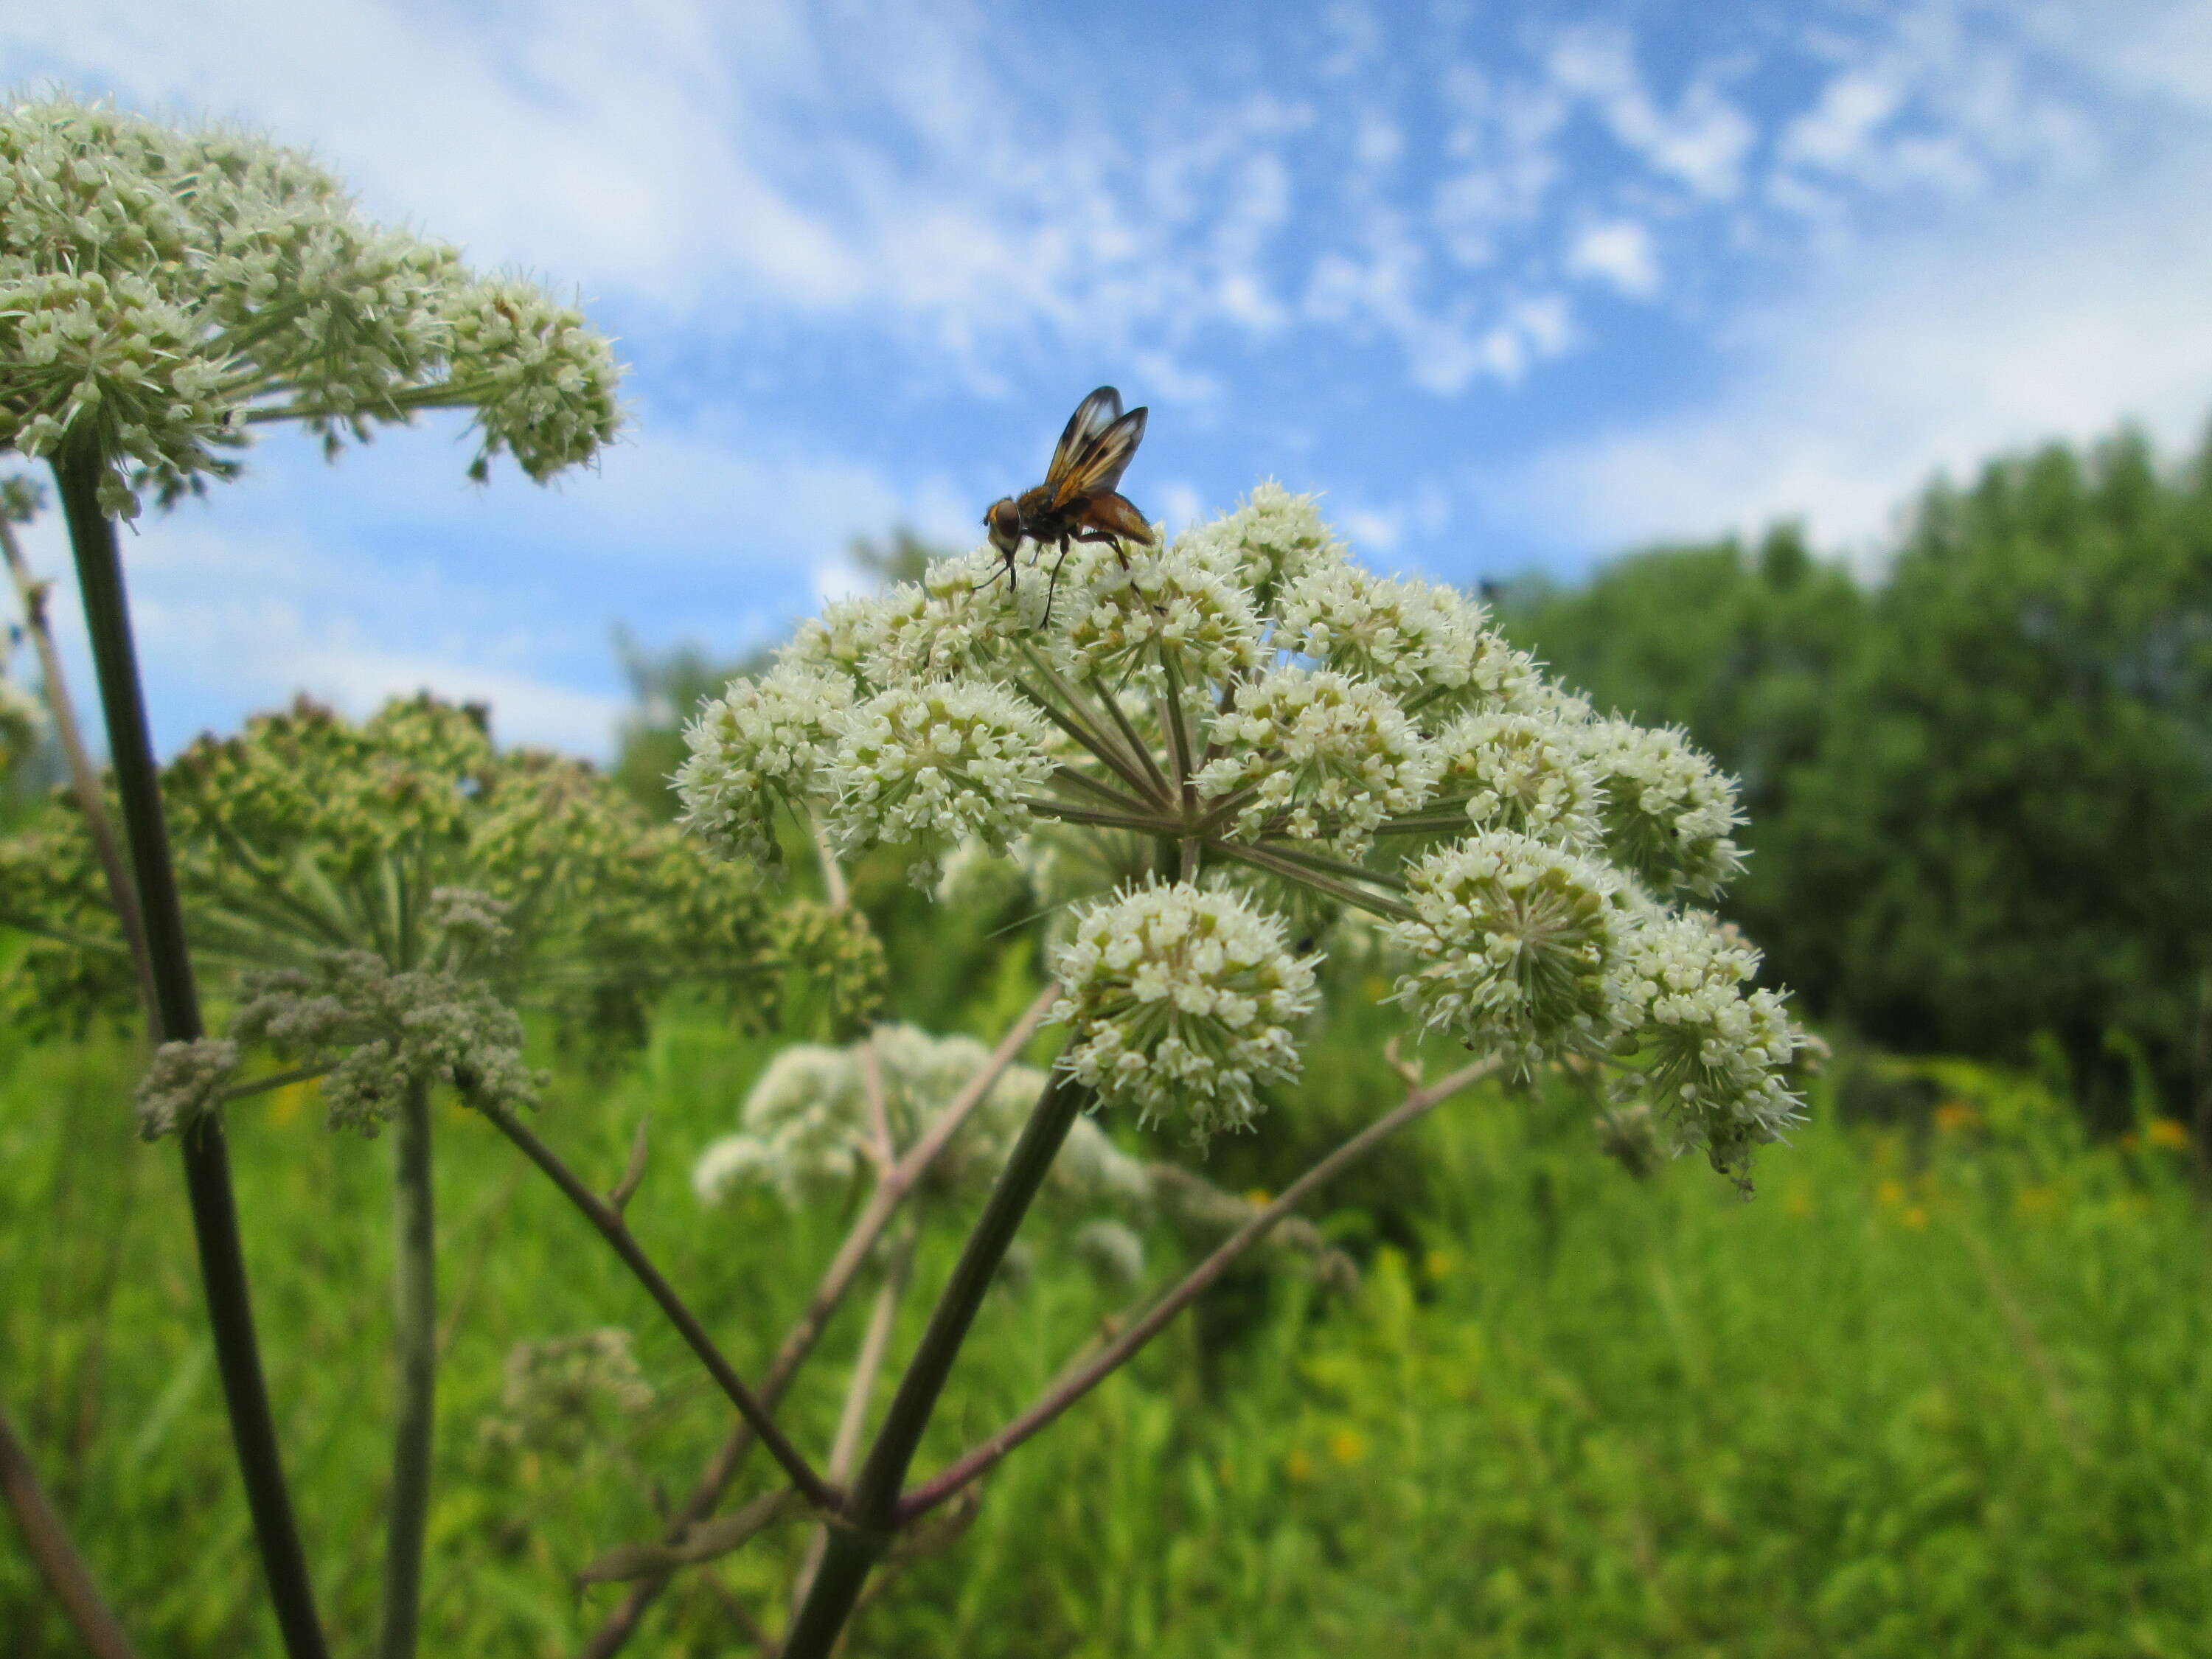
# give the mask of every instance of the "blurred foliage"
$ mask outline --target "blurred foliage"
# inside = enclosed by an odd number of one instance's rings
[[[1727,906],[1811,1009],[1892,1047],[2021,1060],[2039,1032],[2060,1042],[2092,1116],[2117,1124],[2141,1066],[2177,1109],[2206,1080],[2195,1076],[2202,974],[2212,963],[2212,450],[2183,468],[2161,468],[2144,439],[2125,432],[2082,454],[2062,447],[1993,463],[1966,489],[1939,483],[1922,495],[1890,569],[1873,586],[1808,556],[1794,530],[1777,530],[1760,544],[1663,549],[1618,561],[1571,591],[1522,583],[1502,592],[1504,626],[1599,699],[1643,719],[1677,721],[1745,780],[1751,869]]]
[[[2092,1146],[2048,1073],[1863,1059],[1884,1112],[1846,1122],[1824,1086],[1814,1124],[1769,1158],[1759,1200],[1737,1203],[1687,1162],[1638,1184],[1592,1152],[1589,1102],[1573,1087],[1470,1094],[1412,1132],[1389,1184],[1329,1191],[1318,1218],[1368,1261],[1352,1302],[1283,1275],[1244,1275],[993,1476],[966,1535],[904,1571],[858,1630],[854,1651],[921,1656],[1537,1655],[2192,1655],[2212,1628],[2211,1250],[2170,1125]],[[12,1050],[0,1069],[0,1351],[9,1407],[144,1651],[277,1654],[255,1577],[170,1164],[129,1138],[129,1047],[105,1041]],[[424,1644],[430,1652],[568,1655],[617,1595],[574,1589],[569,1575],[608,1547],[654,1532],[659,1494],[680,1491],[727,1425],[727,1411],[637,1289],[557,1196],[479,1121],[441,1108],[444,1361]],[[386,1461],[387,1245],[382,1170],[319,1128],[307,1088],[233,1109],[232,1134],[272,1380],[327,1618],[337,1631],[371,1628]],[[556,1085],[543,1129],[589,1180],[611,1179],[641,1113],[654,1137],[634,1224],[743,1367],[757,1371],[844,1225],[834,1208],[788,1216],[766,1194],[702,1212],[684,1177],[786,1032],[756,1038],[672,1004],[636,1064],[601,1088]],[[1087,1267],[1049,1252],[986,1307],[918,1466],[923,1473],[1028,1401],[1113,1304]],[[626,1326],[638,1384],[543,1442],[513,1428],[514,1354]],[[644,1655],[737,1652],[720,1592],[692,1573],[665,1600],[632,1650]],[[826,1445],[863,1318],[849,1308],[783,1413],[805,1445]],[[720,1564],[720,1583],[773,1630],[805,1532],[782,1528]],[[0,1651],[49,1659],[73,1651],[58,1617],[39,1612],[21,1553],[0,1549]],[[951,1238],[932,1237],[898,1328],[910,1346],[951,1262]],[[1312,1051],[1317,1080],[1368,1072],[1367,1033],[1331,1026]],[[1307,1127],[1287,1099],[1243,1148]],[[1158,1273],[1189,1257],[1172,1230],[1153,1231]],[[1399,1220],[1382,1243],[1365,1206],[1387,1200]]]

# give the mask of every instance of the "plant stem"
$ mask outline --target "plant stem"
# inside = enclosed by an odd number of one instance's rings
[[[114,526],[99,507],[98,486],[103,465],[98,454],[77,449],[56,457],[54,469],[74,552],[143,925],[155,999],[149,1019],[155,1042],[195,1039],[204,1035],[142,691]],[[181,1150],[210,1323],[236,1453],[275,1612],[290,1659],[324,1659],[326,1652],[283,1468],[259,1356],[221,1114],[208,1113],[181,1135]]]
[[[37,580],[30,571],[10,521],[0,515],[0,554],[4,554],[40,665],[42,687],[83,818],[138,980],[142,1004],[150,1018],[157,1003],[138,898],[107,813],[100,777],[85,744],[47,617],[48,584]]]
[[[437,1352],[434,1225],[430,1090],[427,1082],[411,1082],[395,1119],[394,1346],[397,1391],[379,1659],[412,1659],[416,1644],[427,1516],[430,1496]]]
[[[655,1301],[801,1494],[818,1509],[835,1509],[840,1495],[817,1474],[801,1452],[775,1424],[759,1400],[735,1370],[697,1318],[639,1245],[621,1217],[587,1187],[547,1145],[504,1109],[486,1106],[482,1113],[545,1173],[603,1237]]]
[[[1091,1096],[1065,1072],[1052,1073],[962,1252],[897,1389],[832,1535],[810,1592],[787,1636],[780,1659],[828,1659],[873,1567],[890,1544],[906,1472],[988,1286],[1074,1121]]]
[[[0,1493],[15,1516],[28,1555],[94,1659],[137,1659],[136,1652],[70,1538],[65,1523],[47,1497],[27,1451],[15,1436],[3,1410],[0,1412]]]
[[[894,1327],[897,1308],[906,1287],[919,1235],[911,1224],[903,1230],[877,1295],[852,1370],[827,1466],[829,1479],[841,1483],[850,1477]],[[816,1527],[795,1581],[791,1601],[794,1612],[802,1605],[828,1544],[829,1529],[826,1524]]]
[[[1391,1135],[1497,1069],[1502,1061],[1495,1055],[1469,1065],[1431,1085],[1413,1091],[1402,1103],[1352,1138],[1301,1176],[1115,1339],[1054,1385],[1030,1408],[901,1500],[895,1519],[899,1526],[918,1518],[988,1471],[1012,1449],[1043,1428],[1136,1353],[1243,1255],[1260,1243],[1311,1191],[1364,1157]]]
[[[1048,984],[1001,1038],[984,1066],[907,1152],[890,1176],[878,1180],[862,1213],[834,1255],[799,1319],[785,1337],[762,1379],[758,1395],[769,1411],[775,1409],[823,1334],[852,1282],[902,1201],[1027,1042],[1058,996],[1058,987]],[[672,1545],[711,1513],[755,1443],[750,1425],[741,1419],[715,1452],[665,1536]],[[623,1645],[670,1580],[665,1573],[637,1583],[580,1651],[580,1659],[608,1659]]]

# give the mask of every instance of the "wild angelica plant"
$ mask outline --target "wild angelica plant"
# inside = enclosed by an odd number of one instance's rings
[[[1679,1149],[1696,1148],[1747,1190],[1752,1149],[1778,1138],[1798,1111],[1788,1072],[1803,1042],[1776,991],[1752,987],[1757,953],[1691,901],[1717,895],[1739,866],[1734,787],[1678,733],[1603,717],[1489,629],[1480,606],[1452,589],[1365,570],[1305,499],[1263,483],[1237,511],[1159,545],[1079,544],[1050,582],[1041,560],[1008,568],[990,547],[936,562],[920,582],[830,605],[757,679],[738,679],[700,714],[678,782],[687,825],[726,857],[772,859],[784,812],[816,823],[840,854],[895,844],[925,888],[991,858],[1025,866],[1063,921],[1052,1017],[1067,1034],[855,1479],[782,1652],[790,1659],[827,1655],[891,1541],[1135,1351],[1121,1344],[1000,1435],[912,1492],[907,1469],[977,1306],[1063,1142],[1088,1110],[1179,1122],[1191,1141],[1256,1126],[1270,1093],[1298,1075],[1298,1031],[1319,1005],[1315,954],[1292,939],[1330,928],[1370,932],[1396,961],[1391,1000],[1513,1075],[1560,1059],[1606,1068],[1616,1106],[1647,1097]],[[1407,1103],[1322,1162],[1317,1179],[1437,1101],[1418,1085]]]
[[[483,437],[473,472],[507,452],[535,479],[590,458],[617,426],[607,343],[529,284],[476,278],[448,251],[360,222],[334,182],[293,154],[225,133],[179,133],[97,107],[19,104],[0,123],[0,444],[53,467],[87,603],[136,892],[109,882],[113,908],[143,916],[158,1049],[142,1097],[148,1127],[182,1140],[228,1407],[280,1623],[295,1658],[323,1650],[260,1378],[222,1136],[222,1103],[289,1073],[235,1081],[246,1049],[258,1045],[321,1077],[341,1122],[398,1128],[401,1396],[380,1653],[414,1650],[431,1399],[428,1091],[450,1085],[545,1171],[636,1275],[729,1398],[741,1420],[660,1542],[629,1553],[639,1583],[587,1652],[612,1652],[669,1572],[744,1535],[795,1498],[831,1524],[781,1649],[787,1659],[831,1652],[876,1565],[1138,1350],[1325,1180],[1481,1076],[1565,1060],[1606,1073],[1617,1123],[1650,1110],[1670,1138],[1747,1187],[1750,1155],[1796,1115],[1788,1071],[1803,1042],[1745,943],[1697,908],[1735,872],[1733,788],[1680,736],[1602,717],[1488,629],[1480,607],[1451,589],[1368,573],[1303,499],[1265,484],[1236,513],[1162,546],[1079,546],[1054,574],[983,547],[882,597],[832,605],[757,680],[738,680],[701,714],[680,780],[687,827],[739,862],[710,871],[666,844],[648,858],[592,811],[590,787],[550,761],[504,845],[477,823],[471,740],[447,720],[380,734],[428,784],[396,787],[402,834],[348,805],[382,763],[314,711],[186,757],[173,851],[132,652],[113,521],[233,473],[252,426],[294,419],[338,445],[424,408],[470,408]],[[860,1051],[870,1197],[757,1389],[744,1382],[626,1225],[644,1148],[611,1193],[595,1194],[528,1127],[517,994],[557,957],[592,963],[579,986],[640,1017],[661,927],[706,922],[780,852],[786,812],[817,836],[834,918],[845,915],[839,859],[896,842],[924,886],[1011,856],[1058,915],[1054,985],[951,1097],[897,1133],[878,1045]],[[1299,1031],[1319,1009],[1318,942],[1391,954],[1394,1002],[1480,1057],[1376,1118],[1267,1203],[1016,1419],[915,1487],[908,1469],[975,1316],[1065,1145],[1100,1149],[1088,1111],[1177,1121],[1191,1141],[1258,1127],[1299,1073]],[[826,1478],[774,1421],[774,1407],[912,1194],[996,1163],[990,1191],[864,1456],[858,1396]],[[0,869],[0,892],[93,915],[91,864],[34,852]],[[239,1016],[223,1040],[204,1035],[179,885],[206,902],[201,949],[236,971]],[[1068,1031],[1020,1127],[987,1103],[1036,1023],[1048,1014]],[[792,1491],[708,1520],[753,1441],[775,1456]],[[601,910],[562,873],[577,848],[641,884]],[[794,1156],[812,1119],[799,1112],[789,1142],[724,1152],[731,1170]],[[970,1118],[1005,1154],[964,1160],[955,1146]],[[328,801],[290,787],[300,763],[335,781]]]
[[[226,130],[182,131],[64,98],[15,101],[0,118],[0,447],[51,465],[68,525],[97,670],[136,891],[113,893],[118,911],[137,908],[145,933],[155,1040],[193,1042],[204,1035],[149,737],[114,526],[150,495],[164,501],[234,475],[252,428],[278,422],[303,422],[331,448],[427,408],[470,409],[482,436],[475,475],[505,452],[536,480],[591,459],[617,428],[617,370],[608,342],[532,283],[471,273],[451,249],[364,222],[336,180],[296,153]],[[220,1116],[206,1114],[181,1139],[204,1283],[240,1463],[278,1621],[292,1659],[325,1651],[265,1396]],[[397,1518],[383,1651],[411,1652],[419,1528]],[[427,1184],[427,1153],[402,1165]]]

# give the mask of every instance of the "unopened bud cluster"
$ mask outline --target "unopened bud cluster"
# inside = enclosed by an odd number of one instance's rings
[[[1680,733],[1601,715],[1493,630],[1481,605],[1454,588],[1364,569],[1306,499],[1265,484],[1235,512],[1161,544],[1029,545],[1009,562],[981,547],[879,597],[842,600],[803,627],[766,676],[736,681],[696,721],[678,783],[689,827],[725,854],[762,859],[812,818],[847,854],[896,844],[923,881],[1019,866],[1056,915],[1065,1066],[1104,1103],[1181,1121],[1195,1139],[1253,1122],[1269,1088],[1297,1074],[1297,1027],[1318,1000],[1310,951],[1291,941],[1319,935],[1333,913],[1365,913],[1402,958],[1391,994],[1425,1026],[1527,1070],[1565,1055],[1640,1072],[1680,1145],[1700,1146],[1732,1171],[1795,1115],[1786,1071],[1801,1040],[1774,993],[1753,989],[1743,949],[1696,946],[1706,926],[1673,907],[1717,893],[1739,870],[1735,787]]]

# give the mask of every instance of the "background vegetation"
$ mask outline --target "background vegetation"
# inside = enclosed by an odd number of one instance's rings
[[[1682,724],[1744,778],[1754,856],[1734,908],[1843,1048],[1805,1132],[1765,1157],[1755,1204],[1686,1165],[1639,1183],[1592,1152],[1591,1103],[1568,1080],[1462,1099],[1328,1195],[1327,1227],[1364,1268],[1356,1297],[1255,1268],[994,1476],[967,1535],[906,1571],[857,1632],[855,1652],[998,1655],[2191,1655],[2212,1650],[2212,1262],[2187,1127],[2208,1097],[2203,984],[2212,929],[2212,453],[2171,468],[2126,434],[2083,455],[2055,448],[1926,494],[1879,581],[1814,558],[1794,532],[1632,556],[1572,588],[1521,581],[1497,596],[1509,628],[1607,705]],[[121,1036],[36,1044],[0,1030],[0,1373],[9,1406],[125,1619],[149,1653],[273,1653],[190,1264],[172,1153],[137,1144],[125,1103],[140,1056]],[[570,1653],[615,1597],[572,1588],[574,1570],[611,1545],[647,1536],[726,1426],[726,1411],[598,1242],[481,1122],[454,1111],[441,1127],[445,1360],[425,1638],[433,1653]],[[373,1626],[390,1384],[386,1148],[326,1134],[307,1091],[234,1107],[234,1140],[273,1389],[337,1644],[356,1651]],[[758,1369],[843,1224],[834,1213],[792,1218],[766,1197],[702,1212],[685,1176],[776,1044],[813,1030],[742,1035],[708,1002],[678,1000],[634,1062],[558,1088],[541,1127],[580,1169],[611,1180],[641,1113],[656,1149],[632,1218],[740,1364]],[[924,908],[889,860],[860,869],[854,893],[885,940],[896,1016],[994,1038],[1036,983],[1033,920]],[[1074,1264],[1046,1261],[988,1308],[924,1462],[1018,1408],[1124,1296]],[[1395,1091],[1362,963],[1346,960],[1302,1090],[1206,1166],[1231,1187],[1273,1188]],[[631,1328],[650,1403],[600,1395],[523,1421],[502,1392],[514,1346],[616,1325]],[[683,1583],[634,1650],[732,1652],[728,1597],[763,1616],[804,1541],[793,1528]],[[726,665],[630,654],[639,698],[617,775],[658,805],[676,716]],[[60,1656],[71,1644],[12,1549],[0,1549],[0,1652]],[[860,1318],[849,1313],[787,1412],[804,1443],[826,1444]],[[947,1262],[926,1252],[909,1328]],[[871,551],[888,574],[919,552],[897,540]],[[1148,1241],[1158,1272],[1182,1249],[1164,1230]]]

